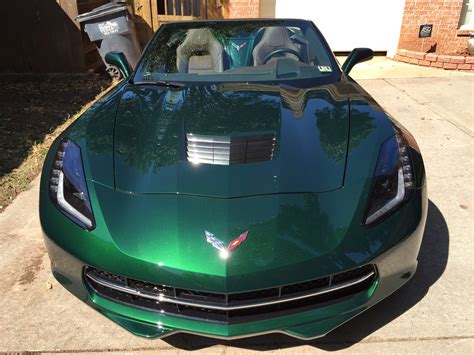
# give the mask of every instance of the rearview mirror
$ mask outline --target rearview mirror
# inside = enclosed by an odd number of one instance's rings
[[[105,61],[109,66],[107,69],[107,71],[113,78],[120,79],[123,77],[126,78],[130,76],[132,70],[123,52],[108,52],[105,56]]]
[[[349,74],[349,73],[354,66],[359,63],[370,60],[373,58],[373,52],[371,49],[367,48],[355,48],[349,55],[342,66],[342,69],[345,74]]]

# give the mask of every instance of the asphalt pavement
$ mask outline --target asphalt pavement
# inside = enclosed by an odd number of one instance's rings
[[[281,335],[268,335],[229,342],[188,335],[176,335],[160,340],[150,340],[134,336],[101,315],[71,295],[55,281],[50,271],[49,261],[42,239],[38,216],[38,177],[29,190],[19,195],[0,217],[0,351],[11,352],[28,351],[32,352],[89,353],[115,352],[148,353],[176,353],[186,350],[199,350],[205,353],[235,354],[261,350],[292,354],[332,351],[359,353],[474,353],[474,308],[473,304],[474,244],[474,113],[474,75],[432,69],[419,75],[419,67],[378,59],[354,69],[354,78],[371,78],[359,81],[376,100],[414,134],[424,156],[428,179],[429,203],[427,225],[420,253],[418,271],[409,283],[393,295],[323,338],[308,343]]]

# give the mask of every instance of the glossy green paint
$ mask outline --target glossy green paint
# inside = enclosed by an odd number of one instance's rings
[[[348,300],[331,306],[280,318],[235,325],[225,325],[198,321],[190,319],[169,316],[156,312],[152,312],[126,306],[102,298],[89,291],[82,281],[82,271],[85,264],[59,246],[49,238],[44,239],[51,259],[53,272],[55,276],[68,290],[103,314],[135,334],[148,337],[160,337],[182,331],[216,337],[231,338],[271,332],[283,332],[289,335],[305,339],[322,336],[383,299],[407,282],[416,269],[416,260],[422,237],[426,215],[426,189],[423,188],[416,193],[414,199],[408,203],[413,207],[422,202],[421,210],[424,211],[416,228],[396,245],[378,256],[373,256],[371,261],[377,265],[378,279],[370,290]],[[72,238],[87,237],[81,232],[70,236]],[[103,249],[104,245],[95,244],[99,248]],[[116,268],[121,261],[117,261]],[[337,263],[339,259],[333,261]]]
[[[343,181],[349,123],[347,100],[335,100],[326,87],[306,91],[302,117],[297,118],[289,108],[283,106],[280,92],[265,91],[276,87],[254,85],[255,90],[232,90],[224,85],[192,86],[182,90],[167,90],[157,87],[141,86],[128,86],[124,91],[117,113],[115,143],[115,166],[116,188],[122,191],[138,193],[175,193],[226,198],[278,193],[315,192],[331,191],[341,187]],[[186,161],[186,134],[229,136],[268,133],[276,133],[276,145],[273,160],[257,164],[243,164],[227,166],[202,164],[196,165]],[[338,82],[333,90],[339,89],[345,85]]]
[[[145,336],[160,336],[177,331],[195,332],[220,337],[240,336],[263,332],[282,331],[294,336],[309,338],[325,334],[399,288],[416,269],[416,260],[425,223],[427,202],[423,163],[415,146],[411,152],[415,167],[417,191],[404,207],[376,226],[367,228],[361,224],[380,145],[394,133],[393,122],[363,89],[343,74],[340,82],[310,88],[289,90],[267,85],[229,86],[193,86],[177,91],[154,88],[137,88],[123,82],[81,116],[53,145],[46,159],[41,182],[40,217],[55,277],[71,292],[132,332]],[[82,280],[83,266],[89,265],[133,278],[183,288],[217,292],[242,292],[309,280],[356,267],[368,263],[376,263],[379,279],[368,292],[335,305],[281,318],[235,325],[225,325],[167,316],[122,305],[105,300],[87,290]],[[277,132],[278,146],[274,161],[229,167],[215,166],[194,166],[184,161],[180,152],[182,130],[202,134],[227,134],[273,130]],[[90,232],[84,231],[51,205],[47,191],[49,173],[58,142],[66,135],[80,146],[93,210],[97,226]],[[225,260],[205,241],[204,230],[208,230],[227,244],[243,231],[249,231],[249,238]]]

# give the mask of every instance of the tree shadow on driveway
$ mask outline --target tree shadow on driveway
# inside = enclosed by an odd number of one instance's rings
[[[447,264],[449,249],[449,229],[441,212],[432,201],[429,201],[426,227],[418,258],[418,268],[412,279],[399,290],[365,312],[346,323],[322,338],[310,341],[303,341],[281,334],[276,334],[265,335],[231,341],[219,340],[187,334],[178,334],[162,339],[176,348],[190,350],[197,350],[220,344],[240,348],[263,351],[280,349],[304,345],[308,345],[328,351],[334,351],[350,347],[401,315],[418,303],[427,293],[429,289],[443,274]]]

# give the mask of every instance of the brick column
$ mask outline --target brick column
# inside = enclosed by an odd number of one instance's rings
[[[431,52],[435,52],[441,54],[462,54],[467,48],[468,37],[459,36],[458,29],[463,0],[406,0],[405,4],[399,43],[398,48],[411,51],[426,52],[431,48]],[[433,24],[433,28],[432,37],[423,40],[418,38],[419,26],[422,24]]]

